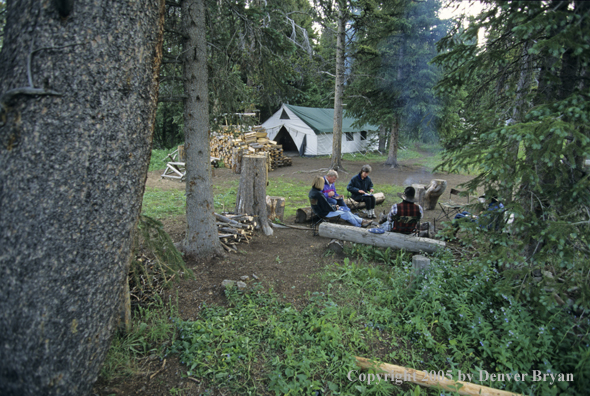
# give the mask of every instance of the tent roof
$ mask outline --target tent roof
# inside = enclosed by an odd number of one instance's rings
[[[301,107],[285,104],[285,106],[295,114],[311,128],[313,129],[316,134],[321,133],[332,133],[334,124],[334,109]],[[352,127],[352,125],[357,119],[350,117],[346,117],[346,110],[344,110],[342,128],[342,132],[356,132],[377,130],[378,128],[372,125],[366,124],[361,127]]]

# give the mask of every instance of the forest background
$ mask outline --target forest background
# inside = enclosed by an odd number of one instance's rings
[[[461,225],[482,254],[469,257],[468,264],[494,280],[493,290],[481,290],[482,301],[467,301],[453,308],[455,314],[478,322],[468,327],[449,322],[446,327],[412,318],[425,338],[417,341],[433,352],[443,353],[439,342],[445,338],[470,348],[454,351],[453,357],[466,364],[474,353],[489,367],[500,371],[574,373],[574,384],[516,384],[512,389],[526,392],[541,389],[543,394],[566,392],[582,394],[590,371],[587,311],[588,307],[590,195],[588,170],[583,165],[590,156],[588,89],[588,61],[590,57],[589,4],[581,1],[486,1],[482,14],[449,22],[438,18],[440,1],[336,2],[316,1],[186,2],[167,2],[159,99],[153,140],[154,148],[167,149],[186,141],[186,43],[190,40],[183,12],[185,4],[201,3],[204,23],[195,25],[206,37],[208,123],[213,131],[218,125],[243,123],[235,115],[259,110],[261,122],[282,103],[314,107],[332,107],[338,102],[361,121],[381,126],[377,138],[384,163],[396,167],[399,142],[439,142],[444,149],[441,170],[476,174],[466,187],[472,191],[483,189],[487,196],[500,196],[513,219],[510,233],[484,231],[469,222]],[[284,384],[277,377],[270,387],[281,393],[292,385],[305,392],[319,385],[283,370],[289,381]],[[445,268],[447,257],[441,259],[440,282],[459,282],[460,271]],[[407,306],[426,304],[422,280]],[[354,266],[338,276],[347,277],[358,269]],[[473,283],[455,289],[474,292]],[[4,2],[0,2],[0,18],[6,18]],[[442,301],[446,296],[436,294],[431,302]],[[370,270],[359,278],[375,279]],[[382,324],[400,330],[396,321]],[[518,346],[510,347],[515,332]],[[434,327],[436,340],[430,340]],[[486,310],[473,308],[485,304]],[[180,354],[183,346],[174,346]]]

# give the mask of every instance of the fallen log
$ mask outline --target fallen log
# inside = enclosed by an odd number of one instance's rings
[[[440,241],[428,238],[424,238],[391,232],[386,232],[382,234],[374,234],[363,228],[346,226],[324,222],[319,225],[318,232],[321,237],[336,239],[382,247],[390,247],[396,249],[402,249],[413,252],[420,252],[433,253],[437,250],[446,247],[445,242]]]
[[[351,199],[353,198],[346,198],[345,201],[346,205],[350,207],[362,208],[366,207],[364,202],[358,202]],[[381,204],[385,201],[385,197],[384,193],[380,192],[376,193],[372,195],[374,196],[376,201],[376,205],[380,205]]]
[[[456,392],[460,395],[464,395],[473,396],[477,395],[486,396],[521,396],[521,394],[496,389],[468,382],[450,380],[444,376],[439,375],[433,371],[431,372],[421,371],[410,368],[384,363],[371,362],[368,358],[356,357],[356,362],[357,366],[364,370],[372,369],[377,373],[390,373],[392,380],[399,379],[405,382],[411,382],[423,386],[431,388],[441,388],[450,391]]]

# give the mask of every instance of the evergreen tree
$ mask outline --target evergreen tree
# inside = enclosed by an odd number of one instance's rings
[[[590,57],[590,26],[588,19],[590,4],[582,1],[563,2],[487,1],[488,9],[481,13],[464,31],[459,24],[441,43],[442,54],[436,60],[445,70],[445,78],[439,87],[459,110],[451,123],[456,130],[442,130],[446,150],[444,167],[453,171],[475,169],[480,172],[467,186],[473,190],[482,185],[490,195],[498,195],[514,215],[510,240],[496,236],[498,243],[494,251],[500,264],[558,262],[563,266],[573,266],[589,253],[590,195],[589,169],[583,167],[583,160],[590,157],[590,138],[587,126],[590,116],[588,72]],[[479,29],[486,29],[486,42],[476,43]]]
[[[441,107],[435,97],[433,89],[439,78],[439,69],[429,63],[436,54],[436,42],[446,33],[446,24],[437,17],[437,12],[440,7],[440,1],[418,2],[400,0],[381,3],[381,8],[375,13],[379,17],[371,19],[371,23],[362,26],[356,46],[352,85],[349,90],[348,110],[363,122],[381,125],[390,131],[390,149],[387,164],[397,167],[397,151],[400,130],[409,138],[428,140],[436,139],[436,128],[441,112]]]

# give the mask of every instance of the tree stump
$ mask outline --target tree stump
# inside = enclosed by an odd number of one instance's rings
[[[415,190],[415,197],[416,201],[415,202],[421,206],[424,207],[424,199],[426,191],[426,188],[424,184],[412,184],[412,186]]]
[[[273,231],[269,224],[266,201],[266,187],[267,183],[266,156],[262,155],[246,155],[242,158],[240,182],[236,200],[236,213],[248,214],[257,217],[259,225],[262,229],[265,235],[272,235]]]
[[[439,197],[445,192],[447,184],[447,180],[437,179],[432,179],[429,186],[425,193],[424,200],[425,205],[424,210],[434,210],[438,201]]]
[[[282,222],[284,218],[285,201],[285,197],[271,196],[267,196],[266,199],[268,218],[271,222],[278,218]]]

